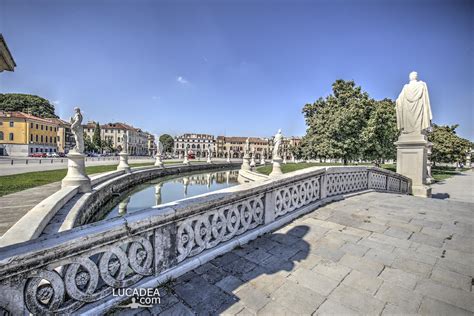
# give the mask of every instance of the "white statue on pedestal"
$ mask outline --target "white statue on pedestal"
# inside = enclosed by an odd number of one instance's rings
[[[397,149],[397,173],[404,175],[412,180],[411,187],[411,193],[416,196],[431,197],[431,188],[425,185],[428,184],[428,160],[429,144],[426,135],[431,126],[432,115],[430,102],[426,83],[421,81],[417,80],[418,76],[416,72],[411,72],[409,76],[410,82],[404,86],[396,102],[397,126],[401,133],[396,143]]]
[[[280,128],[277,133],[274,137],[273,144],[273,148],[272,157],[273,159],[278,158],[280,158],[280,148],[282,143],[283,137],[282,133]]]
[[[66,177],[62,181],[62,187],[75,186],[79,186],[79,192],[83,193],[91,191],[91,181],[86,173],[85,164],[84,145],[82,121],[83,117],[78,107],[74,108],[75,114],[70,120],[71,124],[71,130],[74,136],[76,144],[74,148],[68,153],[68,169]]]
[[[83,117],[80,111],[80,108],[76,107],[74,109],[75,113],[73,117],[70,118],[71,127],[71,131],[74,136],[75,142],[76,143],[72,151],[78,153],[82,154],[84,151],[84,136],[82,124]]]
[[[155,159],[155,163],[154,165],[159,167],[163,167],[162,156],[163,148],[163,144],[158,139],[157,146],[157,150]]]
[[[249,138],[247,138],[245,144],[244,150],[244,154],[247,154],[247,156],[250,152],[250,142]]]
[[[402,131],[403,134],[408,134],[415,133],[419,134],[431,126],[432,115],[428,91],[426,83],[417,79],[418,75],[417,72],[411,72],[409,76],[410,82],[404,86],[399,96],[396,101],[397,125],[398,129]]]

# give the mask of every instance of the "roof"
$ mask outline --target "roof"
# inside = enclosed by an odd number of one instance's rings
[[[4,71],[5,70],[9,71],[13,71],[16,66],[16,64],[2,34],[0,32],[0,72]]]
[[[55,122],[54,122],[52,118],[43,118],[22,112],[16,111],[0,111],[0,118],[15,118],[19,119],[32,120],[49,124],[59,124]]]
[[[48,120],[56,124],[61,125],[65,125],[69,126],[72,124],[68,122],[61,119],[55,118],[49,118],[46,120]]]

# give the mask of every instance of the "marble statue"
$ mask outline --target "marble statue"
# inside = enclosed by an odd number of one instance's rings
[[[121,152],[126,153],[128,148],[128,138],[127,134],[124,134],[122,138],[122,144],[123,144]]]
[[[273,146],[273,153],[272,151],[273,158],[277,158],[280,157],[280,149],[282,142],[283,136],[281,132],[281,129],[279,129],[277,133],[274,137]]]
[[[163,148],[164,148],[162,143],[160,143],[162,142],[158,140],[157,145],[157,155],[161,156],[163,153]]]
[[[417,72],[411,72],[409,75],[410,82],[404,86],[399,96],[396,101],[397,127],[402,131],[402,134],[411,134],[413,133],[420,134],[431,126],[432,114],[427,86],[425,82],[418,80],[418,76]]]
[[[249,154],[250,152],[250,142],[249,138],[247,138],[245,144],[244,150],[244,154]]]
[[[74,109],[75,113],[73,117],[70,118],[71,127],[71,131],[74,137],[75,141],[75,145],[72,151],[82,154],[84,151],[84,136],[82,124],[83,117],[81,113],[80,108],[76,107]]]

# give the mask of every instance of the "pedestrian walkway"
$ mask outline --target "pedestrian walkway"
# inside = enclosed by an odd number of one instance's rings
[[[217,314],[232,315],[356,315],[365,314],[376,315],[411,314],[434,315],[471,315],[474,311],[474,296],[472,290],[474,271],[474,204],[463,200],[472,201],[473,191],[464,187],[472,172],[439,186],[439,190],[447,192],[451,198],[443,200],[374,192],[353,197],[324,206],[271,234],[265,235],[240,248],[234,250],[203,265],[160,288],[162,298],[161,303],[152,307],[135,310],[116,308],[112,314],[167,315]],[[467,190],[469,194],[458,192]]]
[[[433,198],[447,199],[457,201],[461,201],[465,202],[474,203],[474,172],[470,169],[469,171],[463,172],[458,175],[448,179],[440,183],[432,185],[432,194]]]
[[[10,194],[0,197],[0,237],[22,217],[30,210],[40,202],[60,189],[62,183],[56,182]]]

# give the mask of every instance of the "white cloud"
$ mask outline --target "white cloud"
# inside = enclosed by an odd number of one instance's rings
[[[183,77],[182,76],[178,76],[177,79],[178,82],[182,84],[186,84],[190,82]]]
[[[61,103],[61,101],[59,100],[55,100],[51,102],[56,105],[57,105]]]

